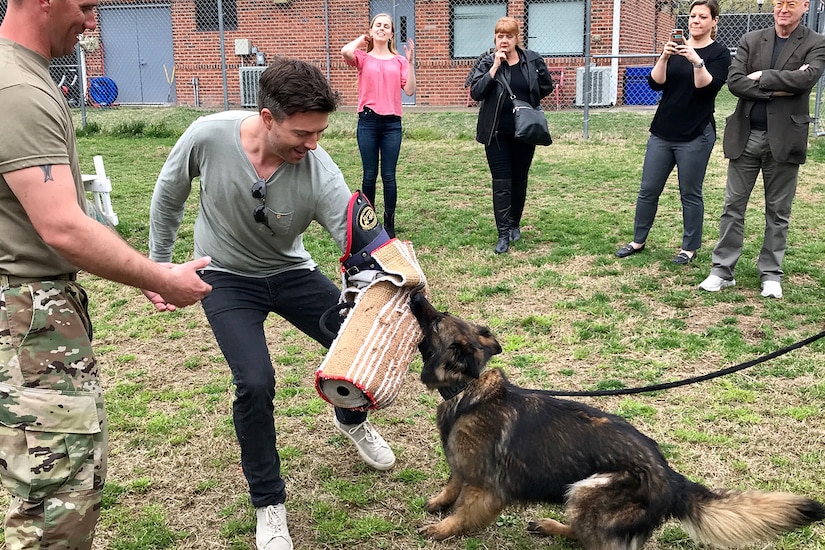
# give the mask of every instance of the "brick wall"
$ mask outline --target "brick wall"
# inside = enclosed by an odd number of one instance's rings
[[[342,46],[367,30],[369,22],[368,2],[363,0],[337,0],[328,4],[330,28],[326,30],[324,0],[293,0],[283,4],[253,0],[237,0],[238,30],[225,32],[228,96],[231,107],[240,105],[238,68],[243,65],[255,65],[254,55],[242,58],[235,55],[235,38],[247,39],[270,59],[275,55],[297,57],[316,64],[330,79],[332,86],[342,94],[342,105],[353,106],[357,100],[357,70],[344,64],[339,52]],[[417,82],[416,104],[422,106],[466,106],[468,97],[463,83],[474,61],[450,59],[450,0],[417,0],[415,18]],[[223,103],[219,34],[215,32],[198,32],[195,28],[195,4],[189,0],[177,0],[172,3],[173,42],[176,73],[176,91],[178,103],[192,106],[195,102],[193,79],[197,79],[200,106],[221,107]],[[659,52],[673,25],[674,16],[668,12],[657,11],[653,0],[622,0],[622,21],[620,51],[624,53]],[[591,47],[593,55],[611,53],[613,26],[613,0],[593,0]],[[547,65],[565,70],[564,84],[558,94],[558,104],[562,109],[574,103],[576,68],[585,65],[581,57],[547,58]],[[86,56],[89,76],[105,74],[105,43],[101,49]],[[509,15],[523,20],[524,0],[510,0]],[[653,60],[620,60],[620,66],[650,64]],[[556,98],[552,96],[544,101],[547,108],[556,108]],[[598,65],[609,65],[611,60],[599,60]],[[491,44],[493,43],[493,29],[488,29]],[[621,100],[622,72],[619,79]]]

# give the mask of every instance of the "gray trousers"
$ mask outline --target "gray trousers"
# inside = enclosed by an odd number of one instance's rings
[[[701,248],[704,211],[702,187],[710,155],[716,140],[716,136],[713,126],[709,123],[701,135],[691,141],[683,142],[665,140],[653,135],[649,137],[643,166],[641,183],[636,205],[633,242],[645,243],[657,213],[659,199],[668,178],[674,167],[677,167],[679,187],[682,206],[683,228],[682,249],[692,251]]]
[[[720,237],[712,255],[712,274],[728,280],[733,278],[735,266],[741,255],[743,246],[745,212],[759,172],[762,171],[765,199],[765,226],[763,243],[757,264],[761,281],[781,281],[783,274],[781,267],[785,252],[791,209],[797,186],[799,165],[791,163],[781,163],[775,160],[771,154],[766,131],[752,130],[742,156],[729,162],[723,210],[720,221]]]

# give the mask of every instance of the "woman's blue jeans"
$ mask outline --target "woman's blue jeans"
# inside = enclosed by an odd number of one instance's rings
[[[357,130],[357,140],[361,156],[363,169],[362,190],[371,204],[375,207],[376,185],[379,172],[379,161],[383,188],[384,210],[390,215],[394,215],[397,200],[396,170],[402,139],[402,125],[400,116],[390,115],[384,116],[378,114],[367,106],[359,115]]]
[[[280,460],[276,448],[276,433],[274,422],[275,375],[264,331],[264,321],[272,311],[327,348],[331,345],[331,341],[318,326],[323,313],[338,303],[341,292],[334,283],[317,269],[298,269],[267,277],[258,278],[211,270],[205,271],[201,278],[212,286],[212,292],[202,300],[202,305],[220,348],[231,370],[236,389],[233,405],[233,420],[240,447],[242,469],[248,482],[252,505],[258,507],[283,503],[286,498],[285,484],[280,474]],[[366,420],[366,412],[335,408],[336,417],[344,424],[358,424]],[[335,322],[341,323],[342,317],[333,315]]]
[[[702,242],[704,209],[703,196],[703,183],[710,155],[716,140],[716,135],[713,125],[709,123],[700,136],[688,142],[668,141],[653,135],[649,138],[643,166],[641,184],[636,205],[633,242],[645,243],[656,216],[660,196],[667,180],[674,167],[677,167],[678,180],[682,206],[683,227],[682,250],[697,251]]]

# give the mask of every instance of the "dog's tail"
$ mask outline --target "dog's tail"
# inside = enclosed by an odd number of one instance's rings
[[[784,533],[825,518],[825,507],[815,500],[789,493],[732,490],[726,489],[712,490],[697,484],[690,484],[686,491],[685,509],[676,515],[689,535],[696,541],[719,547],[743,546],[772,540]]]

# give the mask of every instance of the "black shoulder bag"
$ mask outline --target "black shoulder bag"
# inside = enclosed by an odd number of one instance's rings
[[[501,79],[513,104],[513,112],[515,128],[515,139],[519,141],[533,145],[548,145],[552,144],[552,139],[550,134],[546,117],[541,107],[534,107],[529,103],[525,101],[517,99],[505,77]]]

